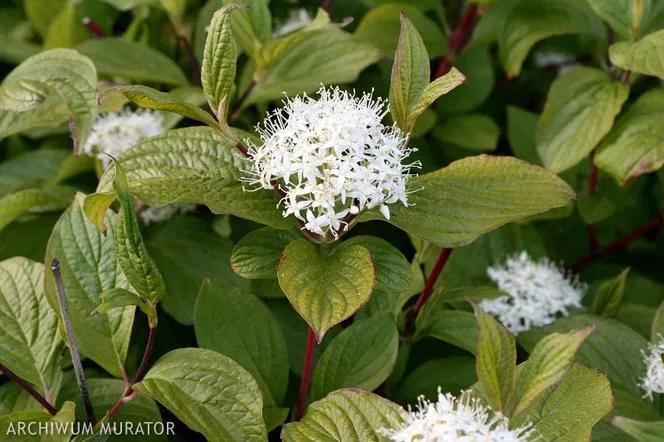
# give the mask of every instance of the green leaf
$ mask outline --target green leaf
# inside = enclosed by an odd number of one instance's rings
[[[609,49],[609,56],[612,63],[621,68],[638,73],[648,75],[664,78],[664,63],[662,60],[661,55],[664,48],[664,30],[662,30],[648,35],[642,39],[636,42],[620,42],[612,45]]]
[[[575,0],[519,0],[510,11],[499,39],[499,48],[500,58],[508,77],[515,77],[520,74],[523,63],[531,49],[537,42],[553,36],[569,34],[592,34],[601,39],[604,27],[586,3]]]
[[[510,417],[515,420],[519,415],[523,413],[550,387],[556,384],[568,371],[572,367],[577,350],[584,341],[593,330],[591,326],[564,334],[558,333],[552,333],[538,342],[528,359],[518,373],[516,381],[516,396],[515,409]]]
[[[159,2],[163,8],[168,14],[170,16],[174,18],[180,18],[184,16],[187,6],[188,0],[159,0]]]
[[[104,314],[92,315],[93,310],[101,303],[100,293],[116,288],[125,288],[129,286],[116,261],[116,251],[114,246],[113,227],[108,236],[104,236],[85,216],[82,208],[84,195],[78,194],[70,208],[64,213],[54,227],[46,249],[45,263],[49,268],[53,259],[58,259],[77,343],[81,353],[100,365],[112,375],[119,377],[127,355],[135,309],[132,307],[110,311]],[[55,311],[59,311],[55,283],[52,272],[48,271],[45,276],[44,287],[49,302]],[[117,217],[112,212],[106,216],[106,223],[112,227],[117,223]]]
[[[662,302],[656,312],[652,324],[651,332],[650,337],[651,342],[654,343],[658,341],[660,335],[664,336],[664,302]]]
[[[619,118],[611,132],[605,138],[594,158],[595,164],[602,170],[608,173],[622,185],[641,175],[658,170],[664,163],[664,144],[661,140],[664,135],[664,130],[659,123],[664,115],[664,91],[657,89],[644,93],[634,104],[632,104],[625,114]]]
[[[577,68],[555,80],[549,92],[544,110],[539,120],[536,135],[537,149],[545,166],[558,174],[574,166],[590,154],[590,153],[611,129],[615,118],[629,94],[629,86],[610,80],[606,73],[594,68]]]
[[[112,408],[122,394],[125,386],[123,381],[119,379],[88,377],[87,381],[89,394],[95,414],[98,418],[105,415],[108,410]],[[162,422],[161,414],[157,405],[153,399],[143,393],[139,393],[130,401],[125,403],[114,418],[114,422],[131,422],[137,424],[142,423],[145,428],[145,422]],[[84,408],[79,387],[73,378],[69,382],[64,384],[58,401],[71,401],[76,403],[76,416],[79,421],[85,421]],[[160,436],[153,433],[141,436],[141,442],[164,442],[168,438],[164,435]],[[129,442],[137,436],[122,435],[124,436],[114,436],[109,440],[117,442]],[[113,429],[113,422],[109,426]]]
[[[527,423],[533,423],[532,431],[539,436],[541,441],[575,441],[590,440],[592,428],[600,419],[613,409],[613,397],[609,380],[602,373],[597,370],[585,367],[579,364],[574,364],[563,378],[556,384],[550,387],[518,418],[511,420],[510,427],[516,428]]]
[[[70,202],[74,193],[74,188],[66,186],[53,186],[40,189],[28,189],[19,191],[0,198],[0,230],[19,217],[29,212],[44,212],[64,209]]]
[[[297,239],[302,237],[294,231],[275,230],[266,226],[266,228],[254,230],[242,238],[234,247],[231,258],[231,266],[233,271],[244,278],[251,279],[275,279],[277,276],[277,264],[284,249],[288,244]]]
[[[113,192],[107,192],[103,193],[95,193],[86,196],[83,203],[83,211],[87,217],[98,229],[102,234],[106,234],[107,230],[106,223],[106,215],[109,208],[116,200],[116,194]]]
[[[327,330],[349,317],[368,301],[374,285],[375,272],[370,252],[362,246],[342,244],[323,256],[317,252],[315,246],[306,240],[302,239],[290,243],[284,250],[277,268],[277,274],[280,286],[295,309],[311,327],[315,332],[320,343]]]
[[[527,350],[532,350],[537,342],[549,334],[554,332],[563,333],[589,326],[594,325],[595,329],[578,350],[576,360],[581,363],[600,370],[608,376],[613,385],[637,396],[642,396],[639,386],[639,379],[645,371],[645,367],[641,353],[647,346],[647,342],[644,338],[627,326],[614,320],[588,315],[577,315],[559,319],[553,323],[540,329],[535,329],[519,334],[518,339],[520,344]]]
[[[205,204],[215,213],[227,213],[269,225],[276,228],[291,228],[295,222],[291,219],[285,219],[276,207],[280,198],[277,192],[263,189],[251,192],[245,192],[240,182],[241,172],[249,167],[246,159],[242,158],[233,146],[216,135],[210,127],[191,127],[172,130],[140,142],[122,155],[119,162],[126,171],[130,190],[150,206],[160,206],[177,202],[184,203]],[[101,178],[97,191],[106,192],[112,189],[113,171],[110,167]]]
[[[413,274],[410,264],[399,250],[386,241],[376,237],[361,235],[363,236],[356,236],[344,242],[345,246],[356,245],[364,247],[369,250],[374,265],[375,275],[375,283],[374,288],[378,290],[389,291],[406,291],[409,287]]]
[[[38,391],[56,393],[62,378],[62,373],[60,367],[63,345],[58,329],[58,317],[48,304],[43,288],[44,265],[20,257],[16,257],[0,262],[0,362],[22,378],[34,385]]]
[[[127,177],[122,167],[117,161],[113,159],[113,168],[115,172],[114,188],[120,202],[121,208],[118,215],[120,219],[116,222],[114,238],[117,260],[128,281],[150,308],[154,309],[159,301],[164,296],[165,284],[157,266],[149,255],[141,234],[133,203],[133,199],[128,190]]]
[[[211,442],[234,441],[240,442],[263,441],[267,440],[267,432],[262,417],[262,407],[263,403],[260,390],[254,379],[242,367],[226,356],[210,350],[194,348],[182,348],[171,351],[159,359],[148,372],[143,380],[134,386],[135,390],[146,393],[155,399],[175,415],[190,428],[201,433]]]
[[[203,280],[223,284],[230,289],[234,286],[243,289],[250,287],[247,281],[233,273],[230,264],[232,242],[218,235],[202,220],[188,216],[180,216],[161,223],[148,233],[145,239],[147,249],[160,271],[166,285],[166,292],[161,302],[165,311],[183,324],[190,325],[194,323],[194,308]]]
[[[461,348],[473,354],[476,352],[479,332],[476,321],[472,313],[458,310],[438,310],[431,317],[427,313],[428,302],[418,316],[416,323],[416,338],[428,336],[441,340]]]
[[[420,35],[420,40],[426,61],[428,65],[429,54],[433,58],[444,54],[448,48],[447,40],[436,22],[426,16],[422,10],[415,5],[409,5],[402,1],[398,2],[389,1],[389,3],[372,8],[362,18],[355,33],[356,37],[371,43],[385,55],[391,57],[395,52],[395,45],[397,48],[400,31],[400,17],[403,12],[409,20],[409,27]],[[401,30],[403,33],[403,20],[401,20]]]
[[[399,335],[394,318],[390,315],[381,315],[367,319],[356,321],[349,327],[345,329],[332,341],[316,364],[311,385],[310,400],[318,400],[335,390],[350,387],[360,388],[371,391],[379,387],[388,377],[392,371],[396,362],[399,342]]]
[[[500,411],[504,410],[511,400],[515,390],[516,360],[516,345],[513,336],[495,319],[477,307],[475,307],[475,315],[479,331],[477,343],[476,362],[476,369],[479,383],[485,396],[493,410]]]
[[[278,324],[268,309],[260,299],[250,293],[235,289],[229,289],[221,284],[204,283],[202,287],[196,303],[195,316],[195,328],[197,341],[200,347],[214,350],[231,358],[251,374],[261,388],[264,405],[280,405],[284,398],[288,381],[288,364],[285,338]]]
[[[73,116],[75,125],[73,131],[76,148],[81,145],[87,137],[97,112],[96,92],[97,74],[94,65],[90,59],[79,54],[75,51],[64,49],[57,49],[43,52],[27,59],[6,76],[0,88],[0,109],[19,111],[39,111],[44,106],[50,106],[53,102],[48,99],[53,96],[62,100]]]
[[[75,50],[92,60],[100,74],[131,80],[179,85],[184,85],[188,83],[186,76],[173,60],[156,50],[144,44],[135,42],[119,37],[107,37],[89,40],[76,46]]]
[[[459,160],[440,170],[413,178],[409,182],[410,188],[418,190],[409,195],[409,206],[394,205],[390,208],[392,215],[389,222],[415,236],[443,247],[459,247],[470,243],[483,234],[503,225],[567,204],[574,196],[572,189],[557,176],[541,168],[513,158],[480,155]],[[525,195],[523,188],[530,190]]]
[[[34,129],[51,129],[61,125],[69,119],[70,113],[66,105],[60,97],[55,95],[46,98],[41,106],[35,109],[28,110],[24,111],[0,110],[0,139],[19,133]]]
[[[381,397],[366,391],[351,389],[344,389],[329,394],[325,398],[310,405],[301,421],[287,424],[282,428],[281,439],[285,442],[308,442],[312,441],[339,442],[355,441],[370,442],[388,442],[388,438],[379,434],[378,430],[385,428],[394,428],[401,424],[405,416],[405,411],[399,406]]]
[[[42,148],[34,151],[29,151],[5,160],[0,163],[0,197],[15,191],[33,187],[37,187],[53,179],[54,175],[56,175],[62,162],[67,158],[67,152],[59,149]]]
[[[172,112],[203,123],[213,127],[217,127],[218,123],[210,114],[199,107],[182,100],[171,94],[162,92],[145,86],[137,85],[130,85],[126,86],[117,86],[109,88],[101,95],[100,100],[101,101],[110,96],[118,94],[123,96],[132,102],[142,107],[156,110]]]
[[[662,416],[652,408],[652,404],[648,404],[639,397],[614,388],[613,392],[615,405],[611,415],[619,416],[640,421],[647,421],[649,422],[662,420]],[[607,417],[597,424],[593,429],[593,441],[602,442],[632,442],[635,440],[613,425]]]
[[[401,30],[395,54],[395,58],[392,68],[389,97],[390,110],[392,118],[403,131],[410,133],[413,129],[418,117],[440,96],[445,94],[464,82],[465,78],[459,71],[454,68],[448,73],[429,84],[430,71],[429,58],[423,41],[417,30],[402,11],[401,16]]]
[[[234,84],[237,60],[237,50],[231,27],[231,14],[236,10],[242,7],[238,3],[220,9],[215,13],[209,26],[209,30],[205,46],[203,60],[201,67],[201,82],[210,107],[220,120],[225,120],[231,94]]]
[[[454,66],[460,70],[467,79],[467,83],[462,87],[458,87],[437,100],[436,107],[439,113],[448,114],[458,114],[470,112],[478,107],[490,96],[494,86],[495,77],[492,57],[489,52],[489,47],[486,45],[478,45],[460,53],[454,60]]]
[[[49,27],[50,23],[67,2],[67,0],[55,0],[47,2],[44,2],[40,0],[26,0],[23,2],[26,15],[34,28],[38,31],[40,35],[44,36]]]
[[[519,158],[534,164],[542,164],[536,150],[535,137],[538,115],[514,106],[507,106],[507,138],[514,155]]]
[[[10,414],[23,411],[36,410],[43,411],[43,406],[30,395],[18,384],[14,382],[5,382],[0,388],[0,416],[4,416]]]
[[[500,128],[490,117],[480,114],[468,114],[466,115],[454,116],[440,124],[434,129],[434,136],[437,139],[446,143],[450,143],[472,151],[485,152],[492,151],[496,149],[500,135]]]
[[[624,417],[616,416],[611,420],[612,424],[637,440],[641,442],[656,442],[661,441],[664,437],[664,421],[652,422],[642,422]]]
[[[616,207],[612,200],[607,195],[600,192],[592,196],[584,192],[578,199],[578,205],[579,213],[586,224],[595,224],[607,219],[616,212]]]
[[[281,57],[273,62],[266,70],[246,100],[247,105],[274,99],[282,98],[284,94],[288,95],[306,93],[317,90],[321,84],[340,84],[349,83],[355,80],[363,69],[377,61],[380,56],[379,51],[372,46],[339,29],[331,27],[310,32],[307,38],[296,43]]]
[[[255,63],[260,64],[261,60],[260,51],[262,44],[266,42],[270,39],[272,30],[271,16],[267,0],[223,0],[223,4],[228,6],[242,4],[246,5],[247,7],[233,14],[231,21],[233,33],[239,44],[242,48],[252,59]]]
[[[92,314],[105,313],[111,310],[131,306],[138,306],[146,315],[150,313],[150,308],[142,298],[135,293],[123,288],[118,287],[103,292],[99,294],[101,302],[91,313]]]
[[[615,317],[620,310],[623,301],[625,286],[625,282],[630,269],[631,268],[627,268],[615,278],[604,282],[597,288],[593,304],[592,312],[598,316]]]
[[[641,23],[643,18],[648,16],[651,6],[651,0],[588,0],[589,4],[594,11],[607,22],[616,33],[622,37],[628,39],[633,39],[637,37],[641,28]]]

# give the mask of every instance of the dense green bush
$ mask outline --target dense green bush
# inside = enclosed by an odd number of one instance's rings
[[[0,440],[83,441],[487,441],[664,441],[664,250],[662,243],[664,136],[664,1],[648,0],[12,0],[0,8],[0,302]]]

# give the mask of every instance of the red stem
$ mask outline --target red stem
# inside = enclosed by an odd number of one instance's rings
[[[99,38],[101,38],[105,36],[104,32],[101,28],[94,20],[89,17],[84,17],[82,21],[82,22],[94,37]]]
[[[443,248],[426,282],[422,292],[419,297],[413,310],[412,318],[416,318],[419,312],[431,295],[436,282],[440,275],[453,250],[450,248]]]
[[[324,11],[329,11],[333,2],[333,0],[324,0],[322,4],[321,5],[321,9],[326,10]]]
[[[590,253],[584,256],[580,259],[572,266],[572,270],[578,273],[591,263],[597,260],[610,255],[626,247],[635,241],[649,234],[654,232],[662,226],[664,219],[661,213],[655,218],[649,221],[642,226],[635,229],[626,235],[618,239],[606,246],[597,249],[594,253]]]
[[[149,327],[149,333],[147,342],[141,362],[137,370],[132,383],[136,383],[141,381],[147,369],[153,351],[155,340],[157,327]]]
[[[301,379],[300,388],[297,399],[296,406],[295,420],[299,420],[303,415],[307,405],[307,399],[312,375],[313,363],[315,354],[316,342],[316,336],[313,329],[309,328],[307,337],[305,354],[304,357],[302,378]]]
[[[454,32],[449,42],[450,49],[441,59],[434,74],[433,79],[439,78],[448,72],[452,61],[457,54],[458,54],[468,41],[474,29],[477,19],[477,4],[471,4],[468,7],[460,25]]]
[[[28,393],[36,400],[54,417],[57,413],[57,409],[29,383],[20,377],[4,365],[0,364],[0,372],[4,373],[6,376],[17,384],[24,390]]]

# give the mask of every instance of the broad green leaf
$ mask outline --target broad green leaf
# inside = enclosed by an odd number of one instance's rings
[[[538,342],[524,365],[519,371],[516,380],[516,396],[515,409],[510,417],[514,419],[525,411],[550,387],[556,384],[568,371],[573,364],[575,355],[579,347],[593,330],[591,326],[564,334],[558,333],[552,333]]]
[[[664,421],[652,422],[642,422],[624,417],[616,416],[611,420],[612,424],[637,440],[641,442],[660,442],[664,437]]]
[[[106,224],[111,226],[110,232],[105,237],[85,216],[82,209],[84,195],[78,194],[71,206],[61,217],[55,226],[48,243],[44,264],[49,268],[53,259],[57,259],[60,263],[61,272],[77,344],[81,353],[97,363],[114,376],[120,377],[127,353],[134,317],[134,307],[112,310],[103,314],[91,315],[101,302],[100,293],[116,288],[129,288],[128,284],[116,261],[116,251],[114,245],[114,226],[118,220],[114,213],[107,213]],[[44,281],[44,288],[49,302],[54,309],[59,312],[55,283],[52,273],[48,271]]]
[[[454,67],[452,67],[449,72],[429,83],[424,89],[417,102],[410,111],[409,117],[413,122],[432,104],[440,97],[449,93],[459,86],[465,83],[467,80],[464,74]]]
[[[611,217],[616,211],[616,206],[608,196],[600,191],[599,193],[591,196],[587,193],[583,193],[579,198],[577,202],[578,204],[579,213],[586,224],[595,224],[603,221]]]
[[[118,214],[118,219],[115,226],[114,239],[117,260],[122,271],[131,285],[148,305],[152,309],[156,308],[156,304],[163,298],[165,290],[165,284],[159,270],[149,254],[143,240],[134,208],[133,198],[128,190],[127,177],[123,169],[116,160],[113,160],[113,168],[115,172],[114,189],[119,200],[121,208]]]
[[[534,164],[542,164],[536,150],[535,137],[538,115],[514,106],[507,106],[507,138],[514,155],[519,158]]]
[[[590,367],[601,370],[611,380],[613,385],[637,396],[642,396],[639,386],[639,379],[646,370],[641,352],[647,347],[647,341],[641,336],[630,328],[614,320],[588,315],[577,315],[559,319],[553,323],[540,329],[535,329],[519,334],[518,339],[520,344],[527,350],[532,350],[537,342],[551,333],[557,332],[562,333],[593,325],[595,329],[581,346],[577,353],[576,360]]]
[[[27,59],[6,76],[0,88],[0,109],[19,111],[38,111],[42,106],[53,105],[50,97],[55,96],[62,100],[73,116],[74,123],[73,132],[76,145],[80,145],[87,137],[97,112],[96,92],[97,74],[94,65],[90,59],[79,54],[75,51],[64,49],[58,49],[43,52]]]
[[[231,358],[251,374],[258,384],[262,392],[264,405],[280,405],[284,398],[288,381],[288,364],[285,338],[278,324],[268,309],[259,298],[247,292],[238,289],[228,288],[221,284],[204,283],[202,287],[196,303],[195,316],[195,328],[197,341],[200,347],[214,350]]]
[[[628,39],[633,39],[637,37],[641,28],[641,21],[650,14],[651,4],[651,0],[587,0],[592,9],[610,25],[613,30],[622,37]]]
[[[67,1],[65,6],[59,10],[59,12],[51,17],[50,23],[44,36],[42,45],[44,49],[65,48],[72,48],[76,45],[88,39],[92,38],[91,32],[87,29],[83,22],[86,17],[92,19],[99,27],[104,34],[110,35],[113,31],[113,25],[119,13],[119,12],[103,1],[95,0],[77,0],[75,1]]]
[[[416,326],[416,337],[423,338],[421,337],[429,336],[454,345],[474,354],[476,352],[478,339],[478,329],[476,321],[472,313],[458,310],[442,310],[436,311],[434,315],[427,317],[427,303],[417,319]]]
[[[68,154],[65,150],[46,148],[36,150],[23,153],[5,160],[0,163],[0,197],[15,191],[33,187],[37,187],[53,179],[54,175],[56,175],[62,162],[66,159]]]
[[[146,315],[150,314],[150,307],[139,295],[127,289],[117,287],[100,293],[99,296],[102,302],[90,313],[92,314],[105,313],[115,309],[131,306],[138,306]]]
[[[254,230],[242,238],[234,247],[231,258],[231,266],[233,271],[244,278],[251,279],[273,279],[277,277],[277,264],[284,249],[288,244],[297,239],[302,237],[294,231],[275,230],[266,226],[266,228]]]
[[[184,85],[188,83],[186,76],[175,62],[160,52],[146,45],[118,37],[107,37],[89,40],[76,46],[75,50],[93,61],[100,74],[131,80],[156,83],[162,83],[178,85]]]
[[[0,230],[16,219],[25,214],[31,212],[43,212],[59,210],[66,208],[73,196],[75,189],[67,186],[53,186],[40,189],[26,189],[5,196],[0,199]]]
[[[614,387],[613,392],[615,405],[611,414],[614,416],[619,416],[640,421],[652,422],[662,420],[662,416],[653,409],[652,404],[647,404],[642,398],[623,391]],[[593,429],[592,440],[598,442],[634,442],[633,438],[629,436],[621,430],[611,424],[611,420],[607,417],[597,424]]]
[[[625,114],[619,118],[612,130],[605,138],[594,157],[595,164],[602,170],[608,173],[622,185],[643,174],[655,171],[664,166],[664,144],[661,140],[664,135],[664,130],[659,123],[664,115],[664,90],[656,89],[644,94],[633,104],[629,108]]]
[[[536,135],[537,149],[544,166],[557,173],[563,172],[574,166],[590,154],[590,153],[611,129],[615,118],[629,94],[629,86],[611,80],[606,73],[594,68],[577,68],[555,80],[549,92],[544,110],[539,120]]]
[[[210,107],[220,120],[225,120],[230,99],[234,84],[237,60],[237,49],[231,26],[231,14],[241,6],[237,3],[218,10],[214,15],[210,24],[204,51],[203,61],[201,67],[201,82]]]
[[[310,405],[301,421],[287,424],[282,428],[281,439],[285,442],[308,442],[312,441],[329,442],[346,442],[351,441],[374,442],[389,442],[388,438],[378,433],[380,429],[398,427],[403,421],[405,417],[405,411],[399,406],[390,401],[372,393],[357,389],[346,389],[332,392],[324,398]]]
[[[604,282],[597,288],[593,304],[592,312],[598,316],[615,317],[620,310],[623,301],[625,286],[625,282],[630,269],[628,267],[615,278]]]
[[[409,122],[411,110],[419,100],[424,90],[429,85],[430,72],[429,59],[427,51],[421,36],[413,24],[402,10],[400,15],[401,27],[392,67],[389,95],[389,105],[392,118],[401,129],[407,132],[411,132],[416,116],[411,123]]]
[[[500,135],[500,127],[494,122],[492,118],[481,114],[466,114],[452,117],[436,127],[433,133],[437,139],[446,143],[450,143],[472,151],[486,152],[495,150],[497,146]]]
[[[298,94],[311,92],[317,90],[321,84],[340,84],[349,83],[355,80],[363,69],[377,61],[380,56],[379,51],[372,46],[339,29],[331,27],[310,32],[308,37],[300,41],[289,49],[285,54],[269,66],[248,97],[246,103],[247,105],[274,99],[282,98],[284,94]]]
[[[167,131],[161,135],[144,140],[127,151],[120,157],[119,162],[126,171],[130,190],[150,206],[160,206],[177,202],[184,203],[205,204],[215,213],[227,213],[269,225],[276,228],[288,228],[293,226],[294,220],[284,218],[276,207],[280,199],[278,192],[263,190],[245,192],[239,179],[242,175],[241,171],[249,168],[247,161],[237,153],[235,147],[218,137],[210,127],[192,127]],[[112,190],[113,168],[108,168],[100,180],[97,192],[105,192]],[[179,155],[173,155],[172,151],[177,151]]]
[[[40,404],[18,384],[14,382],[5,382],[0,388],[0,416],[4,416],[12,413],[33,410],[43,410],[42,404]]]
[[[420,34],[422,47],[425,51],[423,55],[428,64],[429,56],[433,58],[442,55],[448,48],[447,40],[441,30],[440,26],[434,21],[425,15],[422,10],[415,5],[409,5],[402,1],[398,2],[390,1],[389,3],[372,8],[362,18],[355,33],[356,37],[371,43],[385,55],[391,57],[395,52],[395,45],[397,48],[400,31],[400,17],[403,12],[408,18],[412,30]],[[403,20],[401,20],[401,29],[403,32]]]
[[[64,7],[68,0],[53,0],[48,2],[44,2],[41,0],[26,0],[23,2],[26,15],[34,28],[38,31],[40,35],[44,36],[47,31],[54,16]]]
[[[41,410],[29,410],[14,413],[0,417],[0,432],[3,436],[3,442],[26,442],[26,440],[33,442],[41,442],[41,438],[37,436],[29,437],[31,436],[26,436],[28,425],[33,422],[37,424],[41,423],[46,424],[52,419],[51,415],[45,411]],[[23,434],[19,431],[18,422],[23,422],[25,426]]]
[[[399,403],[416,404],[419,396],[424,395],[428,400],[437,401],[438,390],[456,395],[472,386],[477,380],[475,372],[475,359],[468,356],[452,356],[447,358],[430,359],[419,365],[408,374],[396,390],[394,397],[398,399]]]
[[[230,264],[232,242],[218,235],[202,220],[187,216],[173,218],[157,226],[146,234],[145,240],[147,249],[160,271],[166,285],[166,292],[161,302],[164,310],[180,322],[187,325],[194,324],[194,308],[203,280],[223,284],[229,289],[236,287],[244,289],[249,287],[249,283],[232,272]]]
[[[231,21],[233,33],[238,42],[241,47],[256,63],[260,64],[261,59],[259,54],[262,44],[269,40],[272,33],[271,16],[268,4],[268,0],[223,0],[223,4],[228,6],[230,5],[243,4],[248,6],[233,14]]]
[[[219,353],[210,350],[194,348],[181,348],[172,351],[161,357],[148,372],[143,380],[134,386],[135,390],[148,394],[174,414],[192,430],[200,432],[211,442],[235,441],[240,442],[262,442],[267,440],[267,433],[262,416],[263,401],[259,387],[249,373],[231,359]]]
[[[638,73],[648,75],[664,78],[664,63],[662,60],[661,55],[664,48],[664,29],[648,35],[642,39],[636,42],[620,42],[612,45],[609,49],[609,56],[612,63],[621,68]]]
[[[478,335],[476,357],[476,369],[479,383],[485,396],[493,410],[502,411],[510,402],[515,392],[516,358],[516,345],[513,336],[495,319],[477,307],[475,307],[475,315],[479,331]]]
[[[34,385],[39,392],[56,393],[63,375],[60,367],[63,345],[58,329],[58,317],[48,304],[43,288],[44,266],[21,257],[16,257],[0,262],[0,362],[22,378]]]
[[[609,380],[600,371],[578,364],[574,364],[560,381],[547,389],[519,418],[511,420],[510,427],[516,428],[527,423],[533,424],[532,429],[542,442],[556,441],[560,442],[590,440],[592,428],[600,419],[613,409],[613,397]]]
[[[183,106],[193,110],[198,109],[207,103],[203,88],[196,86],[184,86],[171,89],[168,93],[172,100],[178,103],[181,108]],[[184,116],[165,109],[157,111],[161,118],[165,129],[168,130],[174,128],[183,120]],[[209,118],[210,114],[205,111],[203,117],[215,121],[214,118]],[[216,129],[218,126],[211,126]],[[124,95],[121,99],[125,99]]]
[[[316,333],[319,343],[330,328],[349,317],[370,299],[375,280],[375,271],[369,250],[361,246],[355,245],[346,246],[342,244],[324,255],[319,254],[314,245],[306,240],[302,239],[290,243],[284,250],[277,267],[277,274],[280,286],[295,309]]]
[[[523,63],[533,46],[538,42],[549,37],[568,34],[591,34],[600,37],[604,31],[601,23],[586,3],[575,0],[520,0],[512,8],[504,25],[499,41],[499,48],[500,58],[508,77],[515,77],[520,74]]]
[[[96,417],[100,418],[114,405],[122,394],[124,389],[124,382],[119,379],[89,377],[87,381],[89,394]],[[132,400],[124,404],[110,425],[112,430],[114,422],[131,422],[137,424],[142,423],[145,428],[145,422],[162,422],[161,414],[157,405],[153,399],[139,392]],[[80,390],[73,378],[64,384],[58,401],[71,401],[76,403],[76,416],[78,421],[85,421],[84,406],[82,402]],[[166,435],[157,435],[153,433],[140,436],[141,442],[163,442],[167,440]],[[110,437],[110,442],[129,442],[133,439],[137,439],[137,436],[124,435]]]
[[[34,261],[41,261],[44,256],[46,245],[52,229],[59,217],[59,213],[48,213],[36,215],[16,223],[12,223],[5,228],[0,233],[0,260],[6,259],[17,256],[22,256],[30,259]]]
[[[316,364],[311,385],[310,400],[318,400],[335,390],[351,387],[360,388],[371,391],[379,387],[388,377],[392,371],[396,362],[399,342],[399,335],[394,318],[390,315],[382,315],[357,321],[343,331],[332,341]]]
[[[483,234],[510,222],[516,221],[564,205],[574,197],[574,192],[564,181],[548,171],[514,158],[480,155],[459,160],[440,170],[411,179],[409,183],[411,189],[420,189],[409,195],[409,206],[394,205],[391,209],[390,222],[410,234],[443,247],[459,247],[470,243]],[[523,188],[530,190],[525,195]]]
[[[0,108],[0,139],[19,133],[34,129],[44,128],[51,129],[59,126],[68,121],[70,113],[66,105],[60,97],[54,95],[46,98],[41,106],[35,109],[23,111],[4,110]]]
[[[101,96],[99,100],[103,101],[108,96],[118,94],[122,95],[130,101],[142,107],[162,111],[172,112],[183,116],[206,124],[212,127],[217,127],[218,123],[210,114],[199,107],[179,99],[173,95],[150,88],[146,86],[136,85],[130,85],[128,86],[118,86],[107,89]]]
[[[461,87],[457,87],[439,98],[436,103],[437,112],[449,115],[467,113],[479,107],[492,93],[495,79],[493,61],[487,45],[478,45],[460,53],[454,58],[454,66],[461,72],[468,82]],[[432,88],[435,83],[442,86],[439,82],[445,77],[441,77],[428,87]],[[459,75],[449,77],[461,81]],[[450,73],[455,72],[451,69]]]
[[[374,288],[378,290],[389,291],[403,291],[408,290],[413,274],[410,264],[399,250],[386,241],[376,237],[361,235],[363,236],[356,236],[344,242],[345,246],[356,245],[364,247],[369,250],[373,263],[376,277]]]

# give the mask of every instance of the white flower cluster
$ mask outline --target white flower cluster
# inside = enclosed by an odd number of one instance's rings
[[[509,429],[509,420],[504,416],[483,405],[467,391],[457,398],[450,394],[443,394],[439,391],[437,402],[433,403],[421,397],[418,400],[417,410],[409,412],[404,423],[401,427],[394,429],[384,429],[379,431],[393,442],[473,442],[477,441],[488,442],[524,442],[536,440],[530,424],[514,429]]]
[[[661,357],[664,357],[664,338],[659,334],[657,342],[653,344],[649,344],[648,351],[643,353],[644,359],[646,366],[646,372],[641,381],[640,387],[645,391],[644,397],[647,397],[652,400],[653,398],[653,393],[664,393],[664,362]]]
[[[406,148],[408,137],[395,126],[385,126],[382,121],[387,111],[383,100],[373,98],[372,94],[355,95],[336,88],[321,87],[318,92],[319,98],[315,99],[305,95],[287,99],[284,106],[270,115],[257,128],[263,144],[258,147],[246,139],[252,169],[247,172],[244,181],[267,189],[278,188],[283,195],[284,217],[294,215],[304,223],[304,229],[325,237],[329,232],[336,238],[340,230],[348,228],[347,217],[356,215],[362,210],[378,207],[383,215],[389,219],[390,213],[387,205],[399,202],[408,206],[406,184],[412,167],[419,167],[417,163],[405,165],[401,162],[414,150]]]
[[[112,112],[98,116],[93,125],[86,141],[80,150],[87,155],[100,158],[105,169],[110,163],[109,155],[116,158],[139,142],[149,137],[157,135],[165,130],[162,118],[158,113],[150,110],[141,109],[134,111],[126,109],[117,112]]]
[[[308,12],[303,8],[291,10],[289,16],[285,21],[278,24],[272,34],[272,38],[277,38],[291,33],[306,27],[307,26],[312,23],[312,19]]]
[[[482,300],[479,304],[482,309],[494,316],[509,330],[515,334],[537,327],[541,327],[553,322],[558,314],[568,316],[568,308],[573,307],[581,308],[581,301],[586,289],[585,284],[580,283],[577,278],[572,278],[560,267],[546,258],[535,261],[524,251],[509,258],[504,266],[490,267],[486,271],[489,277],[505,295],[497,298]]]
[[[196,209],[196,205],[192,204],[181,204],[174,204],[158,207],[146,207],[138,214],[145,225],[148,225],[162,222],[177,214],[184,214],[192,212]]]

